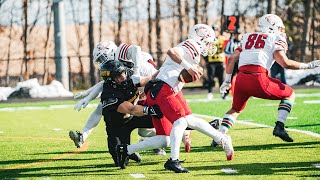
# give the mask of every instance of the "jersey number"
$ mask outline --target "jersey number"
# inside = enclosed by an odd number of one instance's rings
[[[261,35],[256,34],[252,34],[248,36],[248,39],[245,45],[245,49],[250,49],[254,46],[255,50],[256,49],[264,48],[265,44],[265,39],[268,37],[264,34],[259,34]]]
[[[235,16],[231,16],[229,17],[228,18],[228,19],[230,22],[228,26],[228,30],[235,30],[236,28],[235,24],[237,20]]]

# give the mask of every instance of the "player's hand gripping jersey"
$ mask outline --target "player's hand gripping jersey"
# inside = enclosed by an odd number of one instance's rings
[[[272,33],[264,33],[256,32],[254,33],[248,33],[244,35],[241,41],[241,48],[237,48],[237,50],[241,51],[241,53],[239,59],[239,67],[246,65],[258,65],[268,70],[268,72],[274,62],[273,55],[274,51],[279,50],[287,51],[287,45],[286,38],[280,35]]]
[[[163,81],[172,87],[175,92],[179,92],[181,90],[185,83],[178,81],[178,77],[183,68],[183,67],[175,62],[168,56],[167,56],[164,63],[160,69],[160,71],[156,78],[161,80]],[[184,41],[177,46],[175,47],[178,48],[180,54],[186,61],[192,65],[194,65],[199,64],[200,60],[200,48],[194,40],[190,39]]]

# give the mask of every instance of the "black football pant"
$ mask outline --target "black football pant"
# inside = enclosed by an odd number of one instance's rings
[[[215,77],[217,77],[219,82],[219,87],[221,86],[224,80],[224,66],[223,62],[211,62],[207,64],[207,68],[208,84],[208,93],[212,93],[212,90],[215,83],[214,78]]]
[[[115,165],[118,165],[117,159],[116,150],[117,145],[124,144],[130,144],[130,136],[132,131],[137,128],[153,128],[152,120],[151,116],[144,116],[142,117],[134,117],[129,121],[121,126],[113,127],[112,124],[108,123],[108,125],[106,128],[108,144],[109,153],[111,154],[113,159],[115,163]],[[119,121],[124,121],[123,119],[119,119]]]

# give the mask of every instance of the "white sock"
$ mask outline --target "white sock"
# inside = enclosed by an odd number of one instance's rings
[[[189,115],[187,116],[186,116],[188,124],[188,128],[189,127],[198,131],[199,131],[204,134],[214,139],[214,141],[219,142],[220,142],[221,138],[223,138],[223,134],[215,129],[206,121],[200,118],[196,117],[192,116],[194,115]]]
[[[102,115],[102,105],[100,102],[97,107],[90,116],[82,130],[83,140],[84,142],[88,136],[89,136],[92,131],[99,123],[101,119]]]
[[[147,150],[151,149],[155,149],[167,147],[170,143],[170,138],[169,136],[161,135],[157,135],[146,139],[145,140],[140,142],[136,144],[131,144],[127,146],[128,153],[129,155],[137,151]]]
[[[293,103],[291,101],[287,100],[281,100],[281,101],[278,107],[278,121],[279,121],[285,124],[287,118],[290,112],[291,112],[292,106]]]
[[[233,116],[229,114],[225,114],[223,118],[222,122],[219,128],[220,132],[225,133],[223,134],[227,133],[228,130],[235,124],[236,120],[237,119]]]
[[[180,147],[180,146],[182,139],[183,134],[185,130],[188,126],[188,125],[187,121],[185,117],[181,117],[183,118],[180,118],[173,123],[173,127],[170,134],[171,150],[171,155],[170,155],[172,160],[176,160],[179,159]]]

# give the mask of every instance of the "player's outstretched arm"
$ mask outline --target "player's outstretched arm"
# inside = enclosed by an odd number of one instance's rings
[[[238,51],[241,49],[236,49],[229,58],[228,63],[226,69],[226,75],[225,79],[223,83],[220,87],[220,93],[223,94],[227,93],[227,89],[228,91],[231,87],[231,82],[232,74],[235,64],[239,59],[240,53],[242,52]]]
[[[74,109],[79,111],[83,108],[84,108],[88,105],[90,101],[94,99],[102,92],[103,88],[103,81],[102,81],[98,83],[97,83],[88,95],[84,98],[79,101],[74,107]]]
[[[292,60],[288,59],[284,51],[280,50],[276,50],[273,55],[274,55],[274,58],[283,68],[296,70],[299,69],[313,69],[319,67],[320,67],[320,60],[316,60],[308,63],[302,63]]]
[[[100,81],[100,82],[96,84],[92,87],[82,92],[78,93],[74,96],[74,99],[77,100],[87,96],[98,86],[101,86],[98,84],[103,84],[104,81]]]

